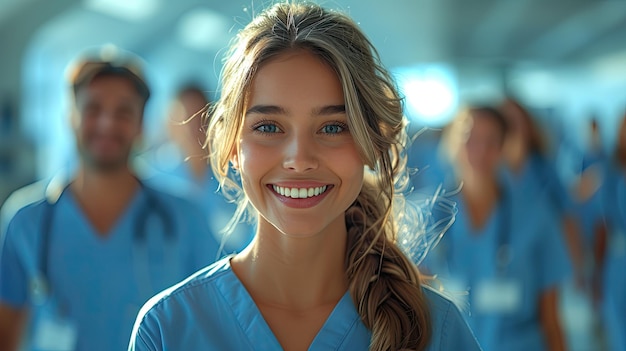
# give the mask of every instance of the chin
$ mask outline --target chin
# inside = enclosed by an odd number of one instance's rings
[[[92,167],[101,171],[114,171],[126,168],[128,163],[126,159],[121,160],[119,159],[112,160],[110,159],[101,159],[97,160],[93,160],[91,163]]]

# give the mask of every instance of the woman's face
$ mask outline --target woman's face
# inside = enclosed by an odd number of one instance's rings
[[[329,230],[345,230],[345,212],[357,197],[362,187],[364,171],[364,163],[348,128],[343,91],[336,73],[318,58],[307,51],[289,51],[270,60],[260,67],[251,85],[244,114],[244,120],[233,164],[240,172],[244,191],[259,214],[259,230],[277,230],[286,235],[296,237],[307,237]]]
[[[490,175],[495,173],[500,161],[503,139],[503,134],[501,129],[493,119],[487,116],[480,116],[478,112],[474,112],[471,118],[471,126],[466,141],[463,145],[463,149],[461,154],[466,167],[473,172],[477,174]]]
[[[505,116],[510,127],[508,140],[524,144],[529,144],[532,137],[531,127],[526,117],[523,112],[516,104],[511,101],[506,101],[502,107],[502,111]]]

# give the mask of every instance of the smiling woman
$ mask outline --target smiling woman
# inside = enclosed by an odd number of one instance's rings
[[[223,70],[221,98],[212,110],[207,141],[210,145],[212,166],[227,197],[239,203],[239,217],[247,210],[257,219],[257,233],[251,244],[242,253],[228,257],[159,295],[146,305],[138,318],[129,350],[200,349],[371,350],[475,350],[480,349],[456,307],[433,291],[421,286],[418,270],[396,244],[401,185],[405,175],[403,149],[407,140],[401,102],[388,72],[380,65],[377,53],[355,23],[344,15],[310,4],[283,3],[270,7],[240,32]]]
[[[239,143],[231,159],[232,165],[240,170],[244,191],[248,199],[259,213],[259,235],[277,231],[289,236],[313,236],[319,233],[346,232],[344,213],[357,197],[363,182],[364,164],[349,129],[344,104],[344,94],[336,74],[331,67],[307,50],[295,49],[281,54],[262,65],[251,85]],[[284,195],[274,191],[274,187],[286,189]],[[309,190],[315,193],[315,188],[319,189],[319,194],[308,197]],[[298,209],[308,208],[308,211],[291,211],[287,208]],[[315,206],[323,200],[325,206]],[[326,245],[336,246],[325,240]]]

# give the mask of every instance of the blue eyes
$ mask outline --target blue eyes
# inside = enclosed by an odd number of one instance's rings
[[[263,124],[256,127],[255,126],[255,130],[260,132],[263,133],[278,133],[280,130],[276,125],[272,124]]]
[[[321,134],[335,135],[345,133],[347,130],[347,125],[343,123],[338,122],[335,122],[324,125],[320,130]],[[283,132],[277,125],[272,122],[262,122],[252,127],[253,131],[258,132],[262,134],[270,134],[281,133]]]
[[[345,128],[344,126],[337,124],[330,124],[323,127],[322,128],[322,132],[328,134],[338,134],[343,132]]]

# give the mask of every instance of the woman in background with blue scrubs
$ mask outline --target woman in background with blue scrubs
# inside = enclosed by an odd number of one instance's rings
[[[356,24],[344,15],[310,4],[287,3],[277,4],[262,13],[240,32],[223,71],[221,98],[214,109],[208,137],[212,144],[211,163],[227,194],[236,198],[242,210],[250,204],[258,219],[256,237],[244,251],[208,267],[185,282],[156,296],[140,312],[129,350],[401,350],[479,350],[477,343],[454,304],[422,285],[417,269],[395,243],[400,217],[404,212],[399,188],[406,179],[404,148],[406,139],[401,100],[373,48]]]
[[[496,109],[488,107],[471,107],[461,112],[445,132],[444,143],[454,163],[462,188],[454,199],[459,207],[456,221],[423,263],[423,267],[436,276],[452,296],[466,289],[468,299],[461,304],[469,305],[468,322],[484,350],[564,350],[564,343],[557,312],[557,286],[566,276],[567,257],[560,236],[544,206],[545,200],[538,199],[530,205],[513,201],[510,188],[506,186],[498,172],[507,126],[503,117]]]
[[[545,210],[550,211],[560,228],[572,263],[574,283],[581,290],[584,286],[584,277],[583,266],[584,260],[583,239],[581,235],[581,225],[575,214],[574,202],[559,176],[553,162],[549,159],[546,141],[533,117],[527,108],[515,99],[508,97],[501,103],[500,110],[506,119],[509,126],[509,132],[506,139],[503,151],[505,163],[503,179],[510,183],[514,201],[530,205],[536,202],[537,197],[543,198],[547,201]]]
[[[596,245],[598,277],[602,281],[597,283],[601,291],[602,314],[608,343],[611,351],[626,351],[626,199],[626,114],[620,124],[612,163],[607,169],[605,179],[602,186],[602,196],[603,212],[605,219],[605,226],[596,233]]]

